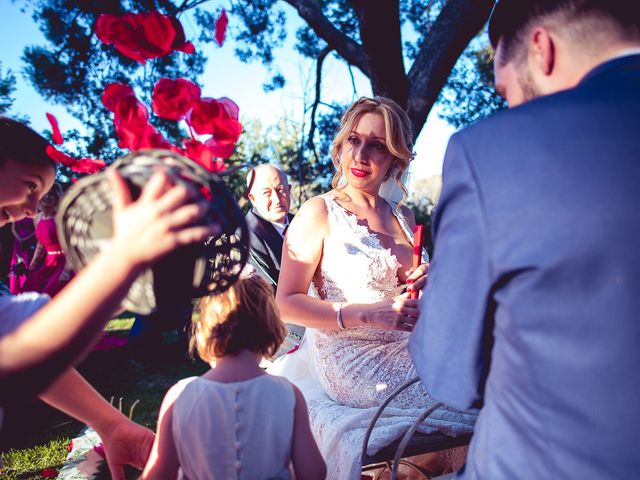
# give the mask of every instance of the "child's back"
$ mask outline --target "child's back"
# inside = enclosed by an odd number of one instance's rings
[[[295,395],[292,385],[284,378],[265,374],[245,381],[229,383],[223,383],[200,377],[194,377],[182,380],[173,389],[181,389],[173,410],[173,436],[183,477],[200,480],[211,479],[291,479],[289,467],[291,453],[294,421]]]

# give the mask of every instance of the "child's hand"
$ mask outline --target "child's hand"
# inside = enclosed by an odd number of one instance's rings
[[[116,250],[118,255],[134,267],[145,267],[166,254],[178,247],[201,241],[220,232],[220,225],[201,222],[209,207],[206,201],[194,202],[199,196],[195,189],[185,185],[175,185],[164,171],[155,173],[145,186],[137,200],[133,203],[128,186],[119,173],[112,169],[107,173],[113,192],[113,231],[112,248]]]

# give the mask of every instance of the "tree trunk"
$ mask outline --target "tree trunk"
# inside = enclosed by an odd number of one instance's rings
[[[490,14],[494,4],[494,0],[449,0],[433,25],[409,73],[409,92],[406,106],[407,112],[414,126],[414,139],[418,135],[424,124],[430,111],[437,99],[455,63],[470,41],[484,26]]]
[[[369,0],[350,0],[358,16],[360,36],[362,43],[362,47],[367,54],[369,60],[370,78],[374,95],[379,95],[392,98],[402,106],[406,106],[409,85],[404,65],[402,48],[401,29],[399,14],[399,0],[385,0],[381,2],[373,2]]]
[[[404,68],[399,13],[399,0],[348,0],[358,15],[361,45],[335,28],[322,12],[321,3],[316,0],[284,0],[292,5],[317,34],[348,63],[356,66],[370,79],[374,94],[387,96],[395,100],[406,109],[414,128],[414,139],[418,136],[455,63],[470,41],[486,23],[495,0],[448,0],[428,33],[415,61],[407,76]]]

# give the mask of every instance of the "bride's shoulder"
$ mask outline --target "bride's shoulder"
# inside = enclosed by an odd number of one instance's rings
[[[290,245],[299,241],[306,245],[314,238],[322,239],[328,230],[328,216],[327,207],[320,195],[305,201],[300,207],[296,213],[287,232],[287,240]]]
[[[304,202],[296,214],[296,218],[297,216],[307,217],[318,220],[325,219],[327,218],[328,212],[325,196],[328,194],[324,194],[312,198]]]

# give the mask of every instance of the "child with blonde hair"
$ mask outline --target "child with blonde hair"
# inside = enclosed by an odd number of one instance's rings
[[[213,368],[201,376],[181,380],[167,392],[161,408],[155,442],[142,479],[186,478],[197,479],[291,479],[292,471],[299,480],[326,478],[326,467],[310,429],[306,403],[300,391],[284,378],[267,374],[259,366],[262,357],[274,355],[287,333],[278,312],[272,288],[248,265],[238,281],[224,293],[201,299],[200,318],[192,324],[191,349]]]

